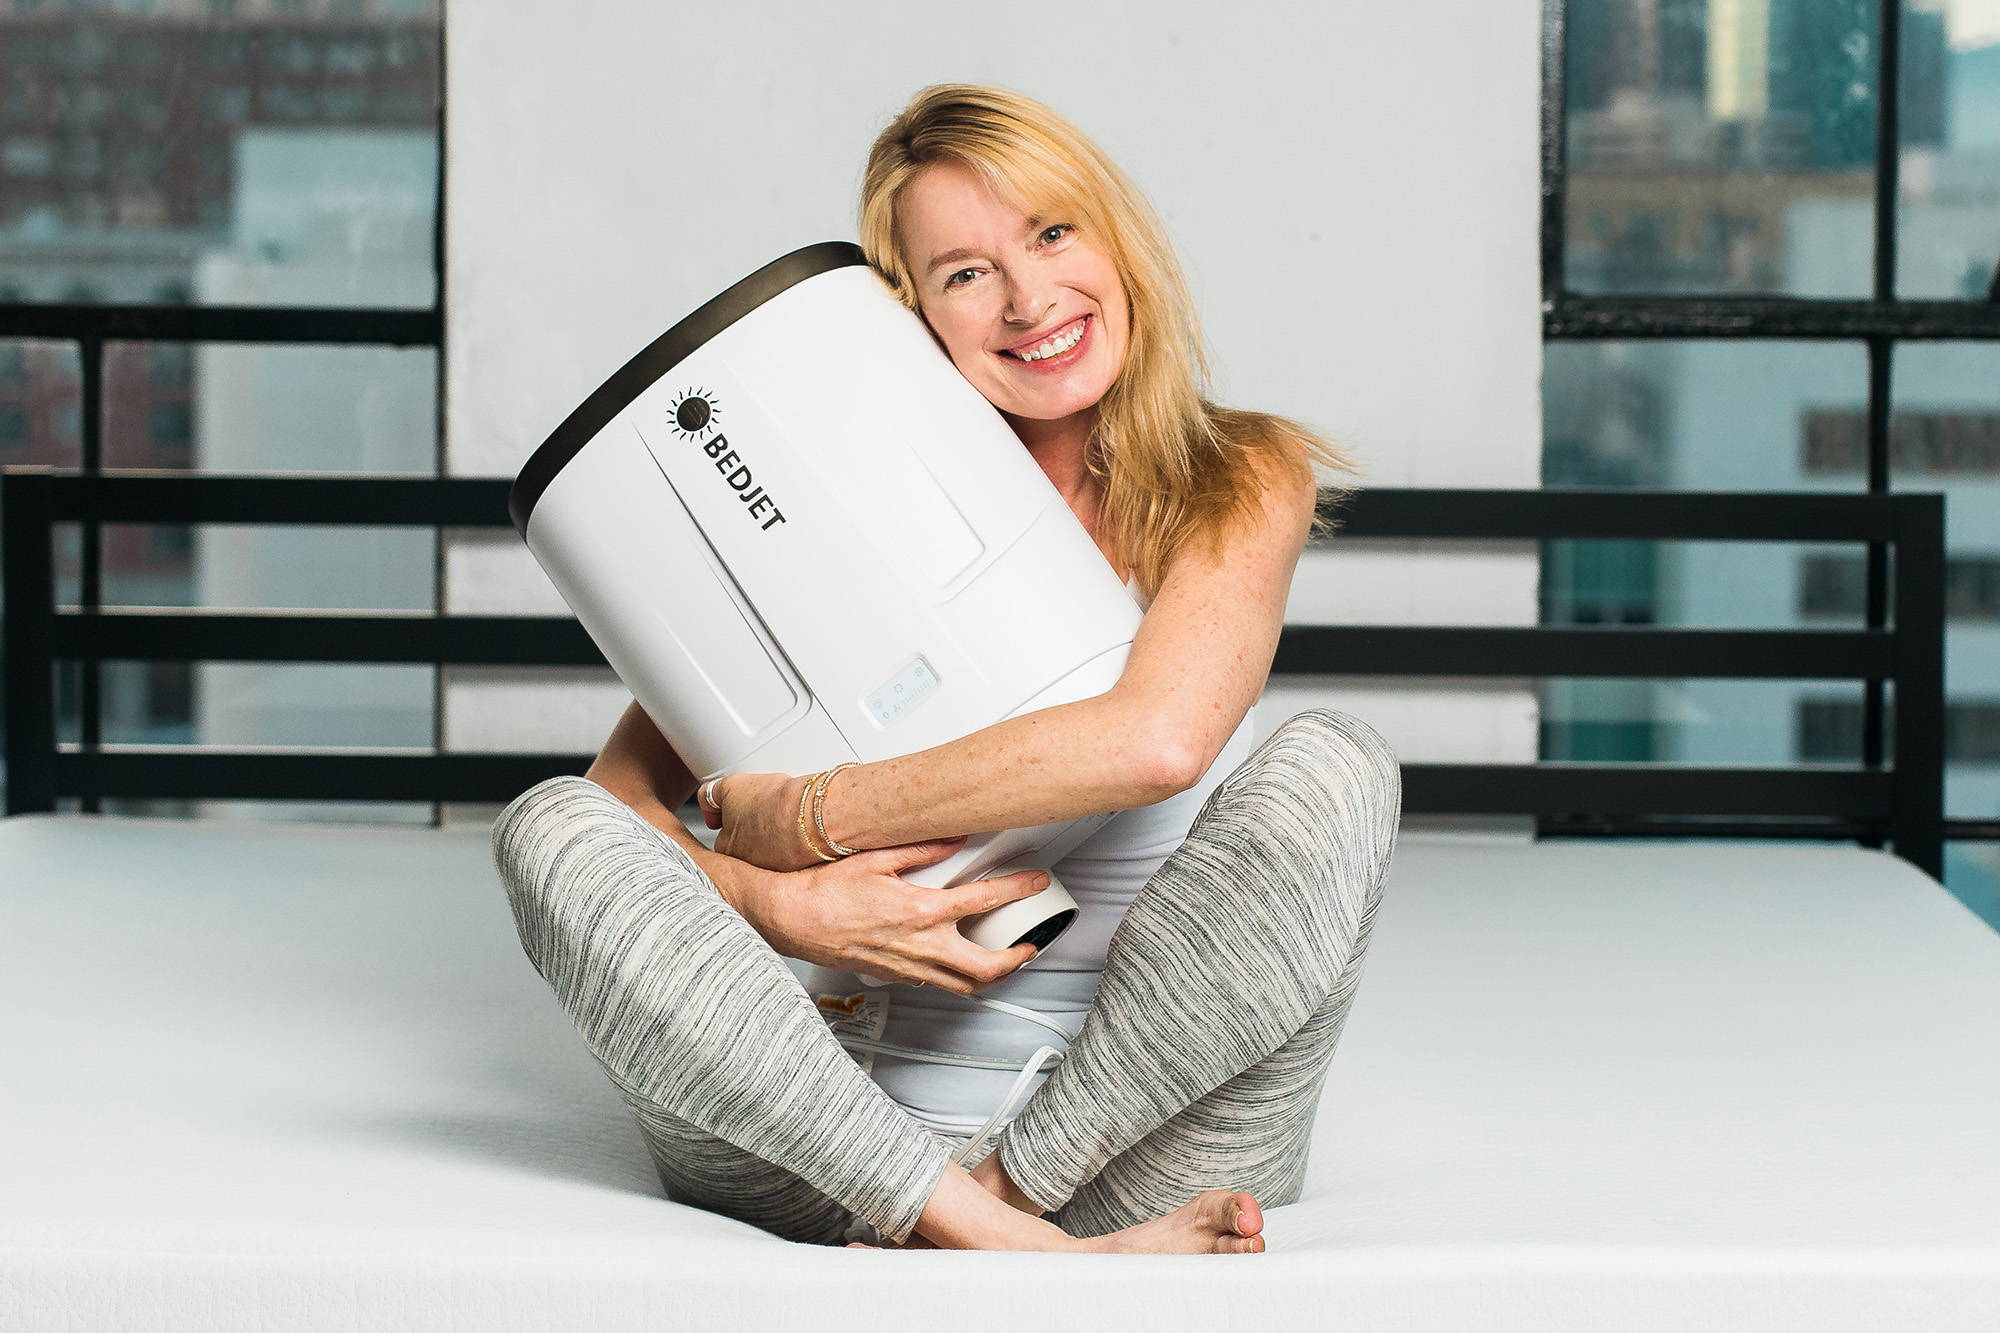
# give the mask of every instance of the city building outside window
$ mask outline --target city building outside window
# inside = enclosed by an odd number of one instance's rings
[[[0,4],[0,296],[10,332],[0,336],[0,460],[68,468],[437,475],[441,13],[437,2],[122,0],[66,5],[11,2]],[[161,606],[435,609],[437,534],[423,531],[106,524],[86,536],[65,524],[57,553],[58,598],[70,604]],[[435,746],[438,708],[429,666],[105,662],[99,668],[95,741],[214,744]],[[105,812],[432,822],[432,804],[103,801]],[[117,336],[55,334],[62,307],[124,313]],[[60,740],[82,739],[84,694],[72,662],[61,684]],[[234,334],[228,311],[249,309],[275,320],[278,336]],[[225,337],[196,340],[188,315],[222,311]]]
[[[1947,886],[1997,927],[2000,920],[2000,529],[2000,8],[1986,0],[1546,0],[1551,57],[1545,64],[1544,485],[1699,490],[1942,491],[1947,495]],[[1886,584],[1865,548],[1773,544],[1552,542],[1544,545],[1544,622],[1784,627],[1887,624]],[[1570,679],[1542,683],[1544,757],[1761,764],[1890,762],[1880,751],[1895,701],[1856,688],[1831,698],[1825,682]]]

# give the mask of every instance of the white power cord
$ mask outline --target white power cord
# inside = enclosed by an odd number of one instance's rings
[[[1051,1030],[1062,1039],[1063,1047],[1042,1045],[1023,1066],[1012,1061],[911,1047],[856,1035],[834,1032],[835,1037],[846,1049],[861,1049],[891,1054],[926,1062],[992,1069],[1020,1069],[1020,1074],[999,1106],[951,1160],[963,1168],[981,1159],[985,1143],[1014,1108],[1036,1074],[1062,1060],[1066,1046],[1075,1035],[1048,1017],[1019,1005],[975,995],[963,997]]]

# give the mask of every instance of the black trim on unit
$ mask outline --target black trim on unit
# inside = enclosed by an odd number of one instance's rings
[[[852,242],[830,241],[804,246],[762,267],[699,307],[636,355],[582,402],[529,458],[510,489],[507,508],[517,530],[525,537],[532,508],[560,471],[595,436],[646,389],[726,328],[798,283],[832,270],[867,263],[862,249]]]

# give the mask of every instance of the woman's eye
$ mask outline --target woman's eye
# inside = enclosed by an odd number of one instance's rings
[[[1070,224],[1053,224],[1042,231],[1041,236],[1045,243],[1053,244],[1055,242],[1049,238],[1051,233],[1062,233],[1074,231],[1074,226]]]
[[[963,284],[958,279],[967,275],[977,273],[972,269],[964,269],[951,274],[944,285],[948,288]]]

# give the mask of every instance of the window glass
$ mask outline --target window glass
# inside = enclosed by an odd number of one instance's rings
[[[106,344],[104,367],[104,467],[232,472],[359,472],[375,474],[434,475],[437,470],[437,349],[430,347],[252,344],[157,344],[122,342]]]
[[[1945,847],[1945,885],[1955,896],[1996,930],[2000,930],[2000,841],[1950,842]]]
[[[1681,490],[1865,491],[1866,355],[1857,344],[1713,341],[1557,342],[1544,345],[1544,486]],[[1543,542],[1540,623],[1786,628],[1799,623],[1856,628],[1865,615],[1824,570],[1823,561],[1848,559],[1860,546],[1754,542],[1568,541]],[[1541,686],[1544,759],[1709,758],[1709,744],[1756,738],[1756,763],[1794,763],[1795,700],[1829,689],[1858,695],[1858,683],[1605,680],[1544,681]]]
[[[1798,764],[1860,764],[1865,753],[1862,687],[1858,680],[1660,680],[1607,676],[1603,678],[1549,678],[1538,682],[1544,759],[1630,762],[1669,760],[1692,763],[1749,763],[1783,767]],[[1893,758],[1893,706],[1884,711],[1884,754]],[[1990,719],[1948,718],[1960,726],[1991,725]]]
[[[406,526],[115,524],[102,524],[102,602],[108,606],[202,607],[255,609],[432,611],[435,604],[436,529]]]
[[[1699,341],[1553,342],[1544,346],[1543,405],[1544,429],[1543,485],[1550,487],[1631,487],[1644,489],[1865,491],[1867,482],[1866,445],[1867,360],[1863,346],[1851,343],[1718,340]]]
[[[72,469],[80,464],[81,448],[76,404],[81,382],[80,358],[75,343],[34,340],[0,340],[0,464],[29,464]]]
[[[1899,7],[1897,143],[1876,142],[1881,5],[1874,0],[1565,0],[1564,289],[1581,295],[1872,297],[1876,161],[1896,152],[1895,297],[1905,300],[2000,301],[2000,12],[1994,0],[1905,0]],[[1854,342],[1719,339],[1545,343],[1544,486],[1863,492],[1868,486],[1870,421],[1865,348]],[[1950,819],[2000,819],[2000,338],[1965,344],[1902,340],[1892,346],[1887,484],[1895,491],[1941,491],[1947,496],[1946,615],[1945,800]],[[1858,625],[1866,614],[1866,555],[1858,546],[1555,542],[1543,544],[1543,623]],[[1541,681],[1546,758],[1706,758],[1748,744],[1762,762],[1855,763],[1863,747],[1860,687],[1842,682]],[[2000,843],[1978,840],[1947,849],[1946,885],[1985,919],[2000,927]],[[1894,697],[1884,699],[1885,742],[1893,759]]]
[[[438,0],[82,4],[0,4],[0,305],[133,303],[171,306],[226,304],[418,309],[434,307],[440,29]],[[104,347],[98,460],[104,467],[239,472],[436,474],[436,348],[110,342]],[[436,535],[427,529],[107,523],[99,533],[101,592],[106,605],[418,610],[436,606]],[[99,667],[102,737],[108,743],[431,745],[433,668],[107,661]],[[0,462],[82,466],[82,367],[74,343],[0,341]],[[272,802],[105,801],[106,813],[209,814],[428,822],[428,803]],[[82,525],[63,522],[53,535],[57,601],[82,601]],[[59,736],[80,739],[81,668],[59,664]]]
[[[1925,299],[2000,300],[2000,151],[2000,9],[1989,0],[1907,0],[1904,7],[1896,292],[1900,297]]]
[[[1757,293],[1836,297],[1865,296],[1872,283],[1877,14],[1875,0],[1567,0],[1566,287],[1581,293]]]
[[[1741,764],[1786,767],[1801,763],[1859,764],[1862,758],[1859,719],[1863,686],[1858,680],[1731,680],[1610,677],[1554,677],[1539,679],[1543,759],[1610,762],[1666,761],[1699,765]],[[1855,726],[1843,727],[1841,709],[1852,710]]]
[[[1818,544],[1760,541],[1545,541],[1540,590],[1541,623],[1548,625],[1613,625],[1739,628],[1859,629],[1865,625],[1865,545],[1859,542]]]
[[[431,307],[434,303],[433,238],[438,187],[439,3],[315,7],[210,2],[202,6],[8,5],[0,10],[0,224],[7,234],[0,276],[28,301]]]

